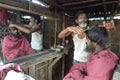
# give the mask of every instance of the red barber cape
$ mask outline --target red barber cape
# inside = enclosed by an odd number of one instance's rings
[[[4,38],[2,46],[2,51],[5,56],[6,56],[7,60],[9,60],[22,56],[35,53],[35,52],[31,47],[29,43],[25,37],[23,36],[20,37],[22,38],[15,38],[14,36],[10,35],[9,35],[5,37]]]
[[[111,51],[107,49],[105,50],[104,50],[100,52],[97,54],[92,54],[90,57],[88,62],[84,63],[78,63],[72,66],[72,67],[69,73],[65,76],[63,80],[112,80],[112,76],[115,68],[118,62],[118,57],[114,54],[116,53],[111,52]]]

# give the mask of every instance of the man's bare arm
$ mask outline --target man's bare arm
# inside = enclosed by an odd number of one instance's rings
[[[25,33],[29,34],[38,30],[39,30],[39,27],[36,25],[35,25],[30,29],[24,27],[16,24],[12,24],[8,27],[14,27]]]
[[[79,27],[72,26],[70,27],[68,27],[59,33],[58,38],[64,38],[69,35],[72,34],[73,37],[76,33],[77,34],[79,38],[84,38],[81,36],[85,36],[83,35],[84,33],[83,29],[77,28]]]
[[[61,39],[66,37],[67,36],[71,34],[71,33],[67,28],[65,29],[58,34],[58,38],[62,38]]]
[[[27,24],[25,24],[22,26],[29,28],[33,27],[32,26]]]

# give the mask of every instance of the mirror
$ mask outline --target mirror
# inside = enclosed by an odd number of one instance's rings
[[[2,7],[7,10],[8,18],[10,20],[6,22],[12,23],[25,24],[29,24],[30,19],[29,21],[28,17],[32,15],[35,15],[40,17],[42,21],[42,25],[40,26],[42,26],[43,36],[43,48],[46,49],[50,49],[51,47],[55,47],[58,43],[60,46],[60,42],[57,38],[57,34],[63,29],[67,26],[69,26],[73,24],[73,20],[70,16],[64,15],[66,14],[62,11],[59,11],[55,6],[51,6],[51,4],[49,3],[45,3],[49,5],[42,6],[36,3],[31,2],[35,0],[7,0],[5,1],[0,1],[0,7]],[[9,24],[6,26],[0,25],[0,34],[1,32],[0,36],[1,44],[2,46],[4,36],[6,36],[9,31],[9,29],[7,29]],[[31,35],[26,34],[22,32],[20,33],[25,36],[25,39],[26,37],[29,43],[31,42]],[[2,55],[2,51],[1,54],[0,54],[4,62],[5,60],[6,62],[6,60],[3,55],[3,58]],[[3,49],[1,48],[0,48],[1,50]],[[69,23],[68,21],[69,19]],[[19,4],[20,3],[22,4]]]
[[[20,46],[25,46],[23,47],[28,49],[26,51],[29,51],[27,45],[25,45],[21,43],[17,43],[17,42],[15,43],[7,40],[10,40],[7,38],[5,39],[7,39],[4,43],[3,40],[4,40],[6,36],[10,35],[11,35],[11,29],[9,27],[10,24],[15,24],[13,23],[21,25],[25,24],[29,25],[31,16],[34,16],[32,15],[39,17],[41,20],[41,26],[40,26],[42,30],[43,37],[42,39],[43,49],[49,49],[52,44],[52,46],[56,45],[54,43],[54,39],[55,35],[54,37],[55,31],[55,27],[54,29],[55,25],[53,24],[55,24],[54,20],[52,20],[44,16],[40,15],[33,14],[25,12],[19,11],[8,9],[2,8],[7,11],[3,14],[6,14],[7,16],[7,20],[8,18],[6,25],[2,24],[0,26],[0,38],[1,42],[0,46],[0,50],[3,51],[2,48],[3,43],[11,48],[12,46],[16,46],[13,48],[17,48],[15,47],[19,45],[17,44],[21,44],[22,45]],[[30,36],[33,34],[26,34],[25,32],[21,31],[18,29],[19,34],[25,37],[26,40],[24,41],[28,41],[26,44],[31,45],[31,41],[32,37]],[[2,60],[4,61],[8,60],[9,61],[9,59],[6,58],[6,55],[8,54],[5,55],[4,53],[4,56],[2,51],[1,53],[3,54],[0,54]],[[5,51],[6,53],[10,53],[11,51],[12,53],[17,50],[13,49],[10,49],[6,52],[6,48],[5,47]],[[22,55],[18,56],[18,57],[17,56],[12,59],[12,57],[10,60],[14,60],[13,59],[20,57],[25,56],[25,55],[20,56]],[[48,26],[50,25],[53,26],[52,29]],[[9,37],[11,41],[11,37],[13,39],[11,36]],[[20,40],[19,38],[18,42]],[[29,44],[28,43],[29,41]],[[49,45],[46,45],[47,44]]]

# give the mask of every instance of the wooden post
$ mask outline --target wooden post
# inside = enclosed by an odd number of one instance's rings
[[[56,63],[62,56],[57,57],[53,62],[52,60],[52,62],[48,68],[48,79],[51,80],[52,80],[52,69],[53,67]]]
[[[48,21],[48,25],[50,25],[49,28],[49,47],[51,47],[51,29],[50,28],[51,24],[50,24],[52,20],[50,18]]]
[[[65,16],[63,12],[63,29],[65,29]],[[62,43],[66,42],[65,41],[65,38],[64,37]]]
[[[63,54],[62,61],[62,79],[64,77],[65,67],[64,63],[65,65],[65,56]]]
[[[55,36],[54,43],[54,49],[56,47],[56,43],[57,39],[56,40],[57,35],[56,31],[57,33],[57,25],[58,27],[57,23],[58,25],[57,20],[57,11],[55,6],[55,30],[54,35],[55,33],[54,38]]]
[[[35,70],[35,65],[31,65],[33,66],[29,67],[29,74],[31,77],[36,78],[35,75],[37,74],[35,72],[36,68]]]
[[[30,0],[29,3],[29,11],[33,11],[31,10],[32,4],[32,0]]]

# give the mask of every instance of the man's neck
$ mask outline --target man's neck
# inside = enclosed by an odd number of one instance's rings
[[[85,30],[88,28],[86,27],[81,28],[84,30]]]
[[[103,47],[97,46],[94,51],[93,53],[96,54],[103,50],[105,48]]]
[[[86,28],[88,27],[82,27],[76,26],[83,29],[84,30],[88,29]]]

